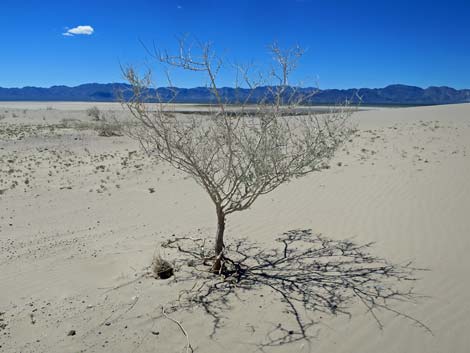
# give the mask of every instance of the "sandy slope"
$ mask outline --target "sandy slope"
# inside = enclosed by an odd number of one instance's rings
[[[208,198],[193,181],[163,165],[156,165],[139,153],[136,144],[123,137],[104,138],[91,131],[46,127],[63,119],[91,120],[84,111],[88,106],[55,109],[39,106],[4,106],[0,105],[0,160],[0,313],[0,352],[182,352],[186,341],[177,325],[161,316],[161,308],[176,298],[178,291],[191,284],[184,281],[161,281],[143,278],[117,290],[108,289],[134,279],[150,262],[158,244],[175,234],[211,236],[215,229],[213,209]],[[353,317],[319,317],[312,343],[300,342],[285,346],[265,348],[266,352],[397,352],[467,352],[470,345],[470,282],[468,278],[470,243],[470,105],[373,110],[356,113],[359,131],[353,141],[334,158],[329,169],[295,181],[262,198],[248,211],[229,218],[227,238],[250,237],[269,246],[278,235],[290,229],[312,229],[334,239],[352,237],[359,243],[375,241],[374,253],[397,262],[413,259],[418,266],[430,268],[416,284],[417,291],[428,296],[417,304],[401,303],[397,308],[425,322],[433,330],[434,336],[402,319],[387,315],[383,316],[384,328],[382,332],[361,306],[352,306]],[[193,312],[175,311],[170,315],[183,323],[197,352],[256,352],[267,339],[266,333],[281,321],[286,328],[294,323],[281,312],[280,305],[269,291],[241,295],[245,302],[233,301],[220,330],[211,338],[211,320],[197,309]],[[66,336],[71,329],[76,331],[75,336]]]

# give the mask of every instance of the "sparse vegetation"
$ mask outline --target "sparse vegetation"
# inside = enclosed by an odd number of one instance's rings
[[[62,119],[60,123],[57,127],[60,128],[72,128],[78,130],[93,130],[97,132],[98,136],[105,137],[122,136],[121,131],[123,127],[113,116],[111,119],[108,119],[103,115],[101,119],[102,120],[90,122],[72,118],[66,118]]]

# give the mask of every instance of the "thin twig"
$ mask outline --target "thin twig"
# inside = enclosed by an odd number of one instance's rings
[[[164,317],[178,325],[180,329],[184,335],[186,339],[186,349],[185,351],[186,353],[193,352],[193,349],[191,345],[189,336],[187,332],[180,322],[168,316],[165,311],[165,309],[162,305],[162,313],[164,316]]]

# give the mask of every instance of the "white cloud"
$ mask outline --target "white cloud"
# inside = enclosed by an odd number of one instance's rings
[[[61,34],[65,36],[84,35],[89,35],[93,34],[94,30],[92,26],[86,25],[82,26],[82,25],[75,27],[67,30],[67,31],[63,33]]]

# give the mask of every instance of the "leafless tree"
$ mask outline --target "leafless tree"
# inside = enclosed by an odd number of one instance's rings
[[[172,55],[167,52],[151,51],[159,63],[189,71],[205,74],[215,102],[208,115],[194,114],[184,117],[169,113],[168,103],[177,97],[177,90],[171,99],[162,99],[157,90],[152,90],[151,73],[141,76],[131,67],[123,69],[125,77],[132,87],[132,97],[124,101],[136,122],[126,133],[136,139],[147,153],[154,155],[191,176],[207,193],[215,206],[217,218],[217,227],[213,271],[220,272],[224,262],[224,236],[226,217],[232,213],[248,209],[259,197],[272,191],[282,184],[317,170],[332,157],[339,145],[349,138],[352,130],[349,121],[351,110],[347,105],[333,107],[325,114],[319,114],[301,106],[309,98],[288,81],[304,51],[298,47],[284,51],[276,44],[269,47],[274,59],[274,68],[266,75],[253,80],[249,68],[237,67],[237,84],[248,88],[250,93],[244,96],[235,109],[228,104],[217,83],[217,75],[225,63],[215,52],[210,44],[188,45],[181,39],[178,54]],[[267,94],[256,98],[256,89],[269,82]],[[150,100],[157,101],[157,104],[148,104]]]

